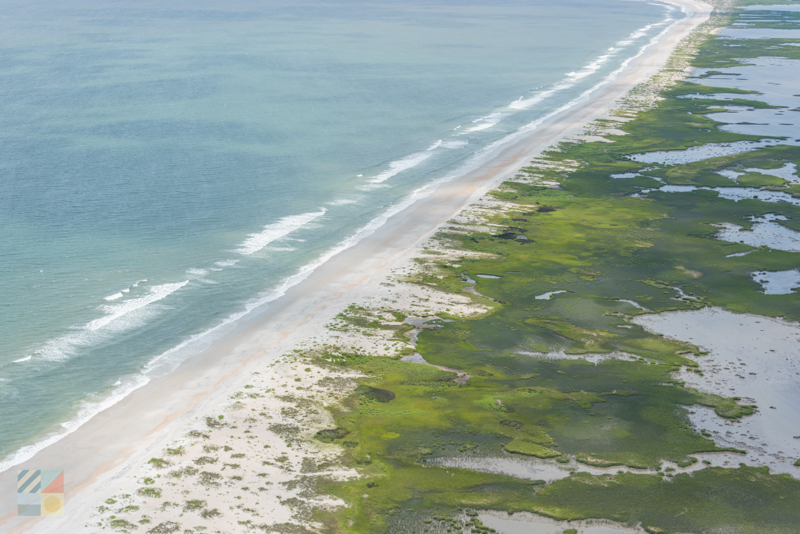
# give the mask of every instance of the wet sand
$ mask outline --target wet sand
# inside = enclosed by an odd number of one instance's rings
[[[326,262],[282,297],[245,318],[237,331],[185,362],[169,375],[156,379],[98,415],[70,435],[43,450],[19,467],[66,470],[66,518],[17,518],[14,495],[16,466],[0,474],[0,486],[8,497],[0,500],[0,532],[79,532],[101,497],[135,467],[185,432],[187,424],[223,403],[253,373],[296,346],[299,342],[323,331],[324,325],[351,302],[370,295],[393,269],[405,264],[439,227],[490,189],[509,178],[536,155],[566,137],[578,135],[586,124],[601,116],[633,88],[658,72],[668,59],[676,44],[709,16],[710,5],[691,0],[673,0],[691,14],[674,25],[658,43],[630,64],[620,76],[571,108],[553,116],[534,131],[497,149],[490,162],[445,184],[390,219],[379,230]]]

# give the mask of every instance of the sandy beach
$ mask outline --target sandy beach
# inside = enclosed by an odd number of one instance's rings
[[[385,283],[388,277],[409,267],[436,230],[558,141],[582,134],[587,125],[608,113],[633,89],[657,74],[666,64],[679,42],[708,19],[712,7],[702,2],[690,0],[670,0],[687,13],[642,54],[631,62],[617,77],[545,121],[535,129],[496,147],[487,162],[441,185],[390,218],[377,231],[329,259],[279,299],[245,317],[236,331],[180,365],[176,370],[145,385],[18,467],[65,470],[66,514],[61,518],[18,518],[14,496],[17,466],[0,473],[0,483],[7,495],[0,506],[0,532],[85,532],[93,511],[110,496],[130,489],[153,470],[148,461],[176,443],[185,443],[186,448],[210,451],[209,458],[221,450],[242,455],[243,472],[263,469],[269,479],[280,480],[287,470],[274,462],[300,466],[312,454],[317,466],[336,453],[324,443],[313,450],[301,444],[288,448],[272,434],[254,432],[252,441],[244,434],[248,413],[265,413],[271,424],[323,428],[327,422],[324,412],[307,421],[294,421],[289,405],[277,397],[288,392],[323,406],[335,401],[335,389],[321,387],[323,377],[347,387],[347,376],[334,376],[331,371],[295,365],[291,358],[280,358],[313,338],[330,341],[328,326],[349,304],[377,299],[399,298]],[[289,521],[290,505],[284,503],[288,493],[274,483],[248,497],[267,514],[275,514],[270,522]],[[225,422],[210,440],[186,441],[187,432],[207,427],[209,417]],[[471,313],[467,302],[431,302],[429,312],[462,305],[461,314]],[[261,395],[241,399],[242,409],[236,412],[222,411],[251,387]],[[269,461],[256,458],[253,452],[269,444]],[[229,532],[238,531],[231,518]],[[94,520],[93,529],[103,529]],[[315,471],[306,465],[306,473]],[[176,518],[183,510],[174,510]]]

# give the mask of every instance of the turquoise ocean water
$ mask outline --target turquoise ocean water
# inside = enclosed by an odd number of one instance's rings
[[[373,3],[339,0],[313,2],[235,1],[46,1],[4,2],[0,17],[0,455],[0,470],[7,469],[160,373],[164,373],[230,329],[250,310],[275,298],[323,259],[381,224],[381,218],[410,200],[421,187],[456,175],[491,145],[571,101],[604,80],[682,14],[665,4],[640,0],[417,0]]]

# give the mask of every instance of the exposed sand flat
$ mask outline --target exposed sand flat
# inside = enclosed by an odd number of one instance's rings
[[[727,397],[740,396],[745,403],[758,405],[757,413],[737,421],[729,421],[719,417],[710,409],[695,406],[689,418],[697,428],[709,431],[717,444],[747,450],[748,454],[740,459],[747,465],[767,465],[773,472],[786,473],[800,479],[800,469],[793,464],[800,456],[800,391],[797,387],[800,376],[800,325],[762,316],[737,314],[718,308],[706,308],[701,310],[673,312],[635,317],[633,321],[651,331],[694,344],[708,350],[710,354],[696,358],[704,375],[683,370],[678,376],[690,388]]]
[[[602,116],[633,88],[659,72],[678,43],[710,15],[710,5],[695,0],[671,0],[689,15],[671,26],[658,43],[629,64],[618,77],[530,131],[496,147],[491,160],[445,184],[391,218],[378,231],[327,261],[282,297],[245,318],[237,331],[184,363],[171,374],[157,378],[100,414],[60,441],[39,452],[23,465],[39,469],[66,469],[67,515],[56,523],[50,518],[18,518],[14,499],[0,500],[0,532],[82,532],[92,509],[119,488],[130,484],[127,477],[158,451],[181,439],[196,420],[218,412],[255,372],[261,372],[278,357],[298,346],[303,340],[323,334],[325,325],[350,303],[370,298],[392,270],[405,266],[439,227],[503,180],[511,178],[535,156],[562,139],[580,134],[587,123]],[[5,488],[16,487],[16,467],[0,473],[0,485]]]

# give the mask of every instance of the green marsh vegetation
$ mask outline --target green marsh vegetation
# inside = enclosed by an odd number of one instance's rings
[[[629,135],[604,137],[614,142],[566,143],[491,194],[512,207],[486,217],[492,232],[443,232],[437,239],[455,249],[482,254],[431,264],[411,281],[458,294],[473,286],[491,310],[478,318],[441,317],[449,320],[419,334],[416,350],[428,363],[468,373],[467,383],[454,382],[456,375],[432,366],[355,354],[324,354],[327,364],[362,372],[361,384],[336,412],[336,428],[320,433],[318,440],[344,445],[345,460],[364,475],[357,481],[321,483],[322,489],[344,499],[349,507],[316,516],[333,532],[482,532],[486,527],[454,519],[471,510],[529,511],[562,520],[601,518],[642,526],[652,533],[700,532],[731,527],[742,533],[794,533],[800,523],[800,481],[759,467],[722,468],[707,466],[690,474],[660,471],[663,460],[686,466],[698,461],[691,455],[724,450],[688,424],[687,414],[693,405],[713,407],[719,416],[733,420],[752,414],[754,409],[736,399],[698,393],[675,380],[672,373],[682,367],[696,368],[699,348],[651,334],[628,320],[637,314],[718,306],[734,311],[800,320],[797,295],[764,295],[750,273],[797,268],[797,254],[718,241],[716,224],[731,223],[750,228],[752,217],[771,213],[786,216],[785,226],[800,231],[800,207],[748,199],[735,202],[708,190],[630,196],[666,184],[723,187],[763,187],[800,196],[800,188],[781,179],[750,172],[737,183],[717,173],[721,170],[772,169],[800,161],[797,147],[779,146],[682,165],[646,165],[630,160],[629,155],[656,150],[679,150],[703,144],[761,139],[722,131],[707,114],[733,104],[766,107],[744,90],[737,101],[715,101],[713,95],[738,91],[713,87],[713,77],[683,80],[664,92],[660,104],[620,127]],[[578,473],[551,483],[431,464],[434,459],[461,456],[535,458],[613,468],[605,475]],[[724,70],[742,65],[737,59],[773,55],[799,59],[800,49],[784,40],[749,40],[734,48],[728,39],[712,38],[700,47],[694,66]],[[579,356],[611,355],[596,364]],[[610,174],[641,173],[634,178],[612,179]],[[617,472],[613,467],[647,470],[640,472]],[[559,188],[541,186],[542,181],[559,183]],[[709,98],[677,98],[698,93]],[[569,359],[546,358],[553,352]],[[548,299],[535,297],[559,290]]]

